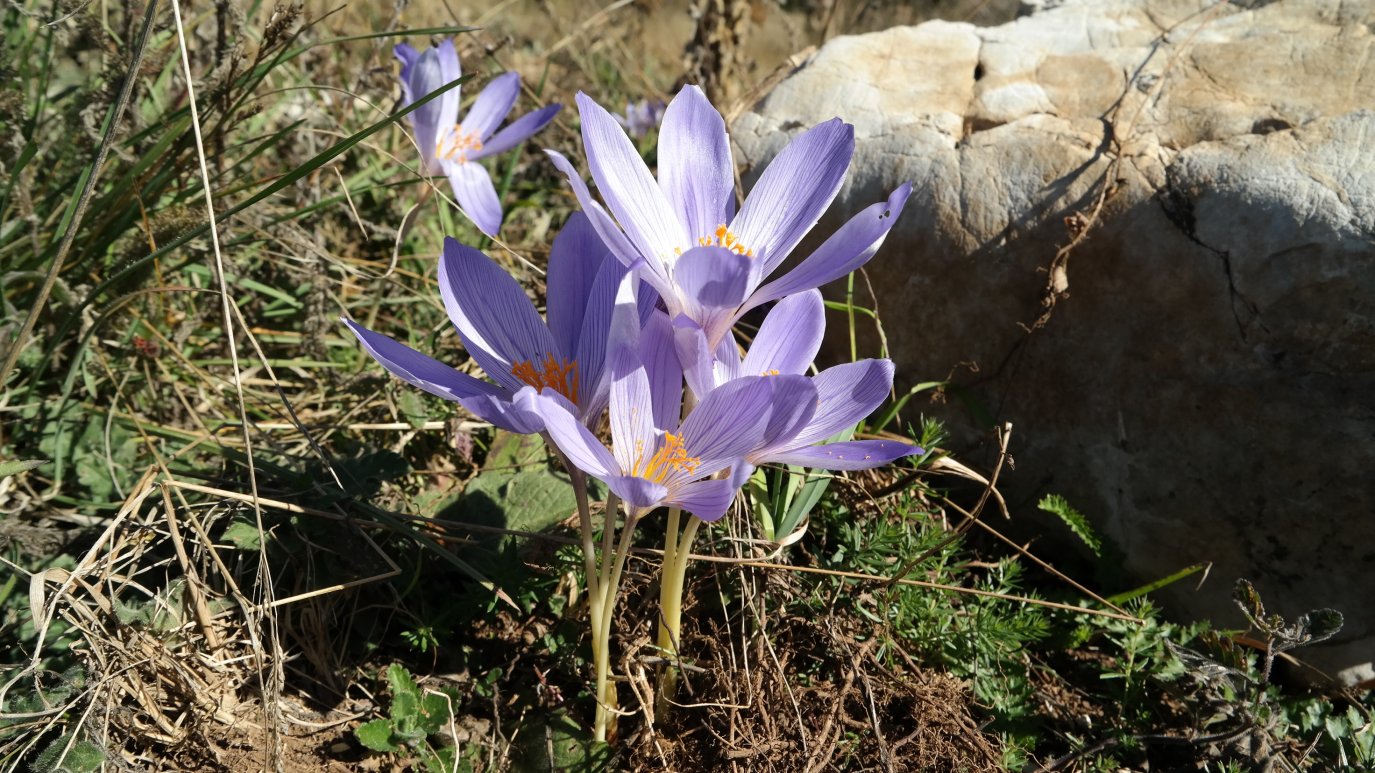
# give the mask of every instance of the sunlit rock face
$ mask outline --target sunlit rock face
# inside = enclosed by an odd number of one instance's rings
[[[1229,597],[1236,577],[1252,579],[1273,611],[1293,617],[1313,607],[1335,607],[1347,614],[1347,628],[1333,643],[1297,653],[1333,669],[1359,667],[1375,658],[1375,273],[1375,5],[1316,0],[1222,4],[1198,0],[1045,0],[1013,23],[994,28],[939,22],[830,41],[733,124],[739,159],[755,173],[800,129],[837,115],[855,125],[858,148],[847,186],[817,233],[824,233],[907,179],[916,186],[901,220],[867,271],[902,383],[953,378],[948,401],[922,409],[943,416],[967,444],[995,420],[1013,422],[1016,468],[1002,482],[1024,525],[1041,493],[1065,494],[1123,553],[1128,582],[1156,579],[1197,561],[1214,563],[1207,583],[1181,582],[1165,592],[1177,615],[1208,616],[1221,626],[1244,626]],[[1042,550],[1054,552],[1055,526],[1041,522]],[[1055,256],[1087,224],[1086,236],[1060,261]]]

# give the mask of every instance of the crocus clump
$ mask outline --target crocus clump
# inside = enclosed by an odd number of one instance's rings
[[[460,87],[456,87],[417,109],[409,116],[425,174],[447,176],[459,206],[484,234],[496,236],[505,216],[490,175],[478,160],[511,150],[544,128],[561,109],[561,105],[552,104],[522,116],[498,131],[498,127],[511,111],[520,92],[520,76],[512,71],[497,75],[482,91],[460,121]],[[400,76],[404,107],[461,77],[460,61],[452,40],[447,40],[438,45],[420,52],[408,44],[398,44],[393,51],[402,66]]]
[[[564,156],[548,150],[555,165],[566,175],[581,206],[554,241],[549,262],[547,315],[542,319],[517,283],[482,253],[446,238],[438,273],[444,305],[469,355],[491,381],[474,377],[350,321],[349,325],[370,354],[395,375],[508,431],[540,434],[569,471],[578,502],[592,632],[596,738],[607,739],[619,704],[610,672],[610,629],[621,575],[636,524],[666,509],[659,644],[669,662],[676,659],[685,570],[698,527],[723,517],[756,466],[775,464],[834,470],[866,469],[924,452],[910,443],[889,439],[833,440],[849,433],[890,394],[894,368],[888,360],[863,360],[808,374],[824,333],[824,307],[817,287],[859,267],[875,253],[909,195],[908,184],[854,217],[790,272],[771,278],[839,191],[853,150],[853,130],[837,118],[796,137],[765,172],[739,211],[735,212],[734,170],[723,120],[698,88],[688,86],[666,108],[659,137],[658,178],[654,178],[614,118],[584,94],[578,97],[586,157],[603,200],[598,202]],[[486,151],[521,122],[488,139],[496,120],[457,125],[417,115],[416,135],[434,146],[425,163],[459,165],[465,125]],[[451,46],[402,55],[409,97],[458,74]],[[774,303],[748,347],[732,332],[742,313],[766,303]],[[588,496],[588,478],[600,479],[609,490],[598,546]],[[660,696],[671,695],[674,673],[671,667],[661,674]]]

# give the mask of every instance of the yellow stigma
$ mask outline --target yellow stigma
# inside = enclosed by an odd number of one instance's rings
[[[439,158],[449,160],[456,160],[461,163],[467,162],[468,153],[479,151],[484,147],[479,135],[475,132],[464,132],[461,125],[456,125],[453,130],[440,137],[436,147],[436,154]]]
[[[644,463],[642,447],[638,449],[640,454],[630,474],[658,483],[663,483],[670,474],[676,471],[691,474],[695,472],[700,463],[700,458],[688,456],[682,442],[681,436],[666,432],[664,442],[650,459]]]
[[[714,246],[723,247],[736,253],[750,258],[754,257],[753,250],[746,247],[739,240],[738,236],[729,230],[725,224],[719,224],[716,228],[713,235],[699,237],[698,242],[699,246]]]
[[[524,383],[540,390],[551,389],[563,395],[573,402],[577,404],[579,383],[578,368],[576,361],[558,360],[550,353],[540,366],[529,360],[513,363],[511,370],[512,375]]]
[[[770,369],[761,372],[761,376],[776,376],[780,375],[780,371],[777,369]]]

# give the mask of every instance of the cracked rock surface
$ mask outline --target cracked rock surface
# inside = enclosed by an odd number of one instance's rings
[[[1375,653],[1375,90],[1375,4],[1345,0],[1292,0],[1223,4],[1193,0],[1039,0],[1022,19],[992,29],[941,21],[832,40],[735,122],[733,131],[747,186],[774,154],[804,128],[837,115],[856,126],[857,154],[845,189],[816,233],[825,234],[905,180],[915,185],[905,212],[868,272],[901,382],[953,378],[950,400],[921,410],[942,415],[970,443],[992,420],[1013,422],[1016,469],[1001,478],[1021,528],[1046,536],[1037,552],[1053,554],[1054,524],[1028,525],[1040,494],[1063,493],[1123,552],[1123,589],[1198,562],[1213,562],[1209,580],[1198,590],[1190,579],[1165,591],[1178,614],[1210,617],[1220,628],[1245,625],[1229,599],[1234,578],[1252,579],[1272,610],[1292,618],[1314,607],[1336,607],[1346,615],[1347,629],[1330,644],[1294,653],[1351,678],[1367,676]],[[1056,252],[1082,232],[1085,236],[1065,255]]]

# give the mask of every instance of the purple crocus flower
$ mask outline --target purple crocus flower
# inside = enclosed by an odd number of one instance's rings
[[[549,261],[547,322],[541,318],[517,281],[481,252],[446,237],[439,269],[439,281],[445,306],[469,354],[495,383],[486,382],[458,371],[385,336],[344,320],[369,353],[394,375],[436,396],[459,402],[476,416],[497,426],[518,433],[542,432],[544,423],[533,403],[538,393],[556,393],[581,422],[596,422],[607,402],[606,351],[616,313],[617,298],[625,298],[632,278],[610,255],[582,215],[576,212],[553,242]]]
[[[852,470],[876,468],[906,456],[925,453],[921,447],[905,442],[886,440],[863,440],[825,443],[827,439],[849,429],[873,412],[889,396],[895,370],[888,359],[868,359],[831,367],[808,379],[815,393],[814,409],[799,415],[794,425],[778,427],[744,457],[746,463],[737,471],[736,480],[742,482],[755,467],[768,463],[790,464],[819,469]],[[719,346],[710,363],[701,363],[688,371],[689,383],[697,382],[694,392],[705,388],[704,379],[718,385],[746,375],[782,376],[803,374],[817,355],[824,331],[824,305],[820,292],[814,289],[785,298],[770,310],[743,360],[730,337],[728,346]]]
[[[418,109],[409,116],[421,154],[425,174],[443,174],[448,177],[459,205],[484,234],[495,235],[501,226],[503,212],[490,176],[478,160],[510,150],[546,126],[561,109],[561,105],[553,104],[522,116],[498,132],[497,127],[511,111],[520,92],[520,75],[507,71],[493,79],[479,94],[463,120],[459,120],[460,93],[457,87]],[[459,59],[451,39],[420,53],[405,43],[396,45],[394,52],[402,67],[400,78],[406,106],[461,76]]]
[[[613,367],[609,409],[612,444],[611,451],[555,397],[541,395],[535,402],[550,437],[574,466],[604,482],[639,516],[660,505],[677,506],[705,521],[720,519],[740,486],[730,479],[712,479],[716,473],[739,466],[749,451],[759,446],[801,407],[815,405],[806,395],[811,388],[805,377],[747,377],[731,381],[707,394],[680,426],[676,415],[682,385],[675,357],[653,356],[671,348],[666,320],[658,316],[643,331],[639,351],[651,356],[645,361],[628,346],[618,350]]]
[[[853,127],[836,119],[817,125],[793,139],[765,170],[738,213],[735,209],[735,169],[724,121],[699,88],[690,85],[679,92],[666,109],[658,141],[658,180],[654,178],[613,116],[583,93],[577,94],[586,158],[605,205],[597,201],[569,161],[555,151],[546,151],[569,180],[581,206],[610,248],[659,292],[671,316],[686,315],[703,328],[710,346],[716,346],[739,316],[753,307],[836,280],[861,266],[878,250],[910,193],[910,184],[903,184],[886,199],[858,213],[790,272],[765,283],[827,209],[839,190],[854,150]],[[705,289],[710,298],[691,298]]]
[[[640,138],[644,136],[651,130],[659,126],[663,118],[666,107],[664,102],[657,100],[642,99],[638,102],[627,102],[624,115],[613,114],[613,119],[633,138]]]

